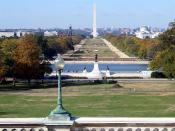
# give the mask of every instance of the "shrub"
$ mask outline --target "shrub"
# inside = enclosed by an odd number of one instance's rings
[[[154,72],[151,74],[151,78],[167,78],[163,72]]]

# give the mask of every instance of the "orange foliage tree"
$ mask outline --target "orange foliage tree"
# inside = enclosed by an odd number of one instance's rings
[[[14,54],[15,66],[14,71],[15,69],[15,75],[20,78],[28,80],[29,83],[29,85],[32,78],[36,78],[38,76],[40,64],[39,53],[40,55],[40,49],[33,35],[26,35],[25,37],[21,38],[17,47],[15,50]]]

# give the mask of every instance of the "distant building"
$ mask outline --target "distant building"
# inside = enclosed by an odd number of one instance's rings
[[[11,32],[5,31],[1,31],[0,34],[0,38],[5,37],[9,38],[10,37],[21,37],[27,34],[35,34],[32,32],[27,32],[23,31]]]
[[[0,38],[5,37],[14,37],[15,36],[15,32],[9,32],[4,31],[0,32]]]
[[[174,21],[169,23],[168,29],[170,29],[174,26],[175,28],[175,19]]]
[[[154,38],[158,37],[161,33],[162,32],[155,32],[151,31],[151,29],[150,28],[146,26],[141,26],[143,27],[140,27],[139,31],[136,31],[135,34],[137,38],[143,39],[150,38]]]
[[[17,37],[22,37],[28,34],[35,34],[32,32],[28,32],[22,31],[19,31],[15,32],[15,33]]]
[[[44,36],[49,36],[47,37],[52,36],[58,36],[58,32],[56,31],[45,31],[44,34]]]

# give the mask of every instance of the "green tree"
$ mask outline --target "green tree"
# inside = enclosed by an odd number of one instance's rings
[[[158,44],[158,40],[156,39],[142,39],[144,40],[131,36],[121,36],[107,35],[105,38],[111,42],[111,43],[122,51],[126,53],[131,56],[136,56],[143,59],[152,57],[155,54],[151,51],[155,50],[151,47],[156,45]]]
[[[60,46],[60,42],[59,44],[55,37],[51,37],[47,39],[48,45],[48,50],[49,58],[53,58],[52,57],[57,55],[59,51],[60,54],[62,51]]]
[[[151,63],[150,65],[151,69],[156,70],[160,70],[164,71],[165,75],[169,78],[175,78],[175,51],[170,49],[163,51],[158,53]]]
[[[15,49],[16,49],[18,42],[18,40],[16,39],[6,39],[1,43],[0,47],[1,45],[1,51],[3,55],[4,66],[5,66],[7,70],[7,74],[5,75],[9,76],[13,76],[13,69],[14,63],[13,54]]]
[[[39,68],[39,72],[37,78],[42,80],[42,83],[44,83],[44,77],[45,73],[50,74],[52,71],[50,62],[44,61],[43,60],[40,64]]]
[[[35,35],[35,36],[37,43],[39,46],[41,50],[41,55],[45,55],[43,56],[47,59],[50,58],[49,54],[48,53],[49,47],[48,46],[47,39],[42,35]]]
[[[159,50],[171,49],[169,48],[174,49],[175,47],[175,25],[173,28],[168,30],[161,35],[159,37],[160,42],[159,45]]]
[[[161,35],[160,36],[159,38],[160,42],[158,45],[158,51],[160,52],[158,52],[153,60],[150,65],[151,69],[155,70],[160,69],[164,72],[167,77],[171,78],[175,78],[175,27],[171,28],[173,29],[168,30]]]
[[[73,45],[79,44],[81,41],[81,40],[85,38],[85,36],[75,35],[76,36],[72,36],[72,39]]]
[[[159,51],[158,47],[159,48],[157,44],[152,44],[154,45],[149,46],[147,50],[147,57],[151,60],[157,55],[155,54]]]
[[[142,46],[139,51],[138,54],[139,58],[144,59],[147,57],[147,50],[145,46]]]
[[[3,62],[3,58],[2,55],[3,57],[1,50],[0,52],[0,84],[3,80],[6,72],[6,69]]]
[[[73,44],[70,38],[68,37],[51,37],[47,38],[48,49],[48,53],[50,58],[57,55],[58,53],[61,54],[62,54],[69,50],[73,50]]]

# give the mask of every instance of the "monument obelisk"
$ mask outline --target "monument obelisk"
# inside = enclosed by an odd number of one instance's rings
[[[93,38],[96,38],[98,35],[97,30],[96,17],[96,4],[94,2],[93,9],[93,33],[92,31]]]

